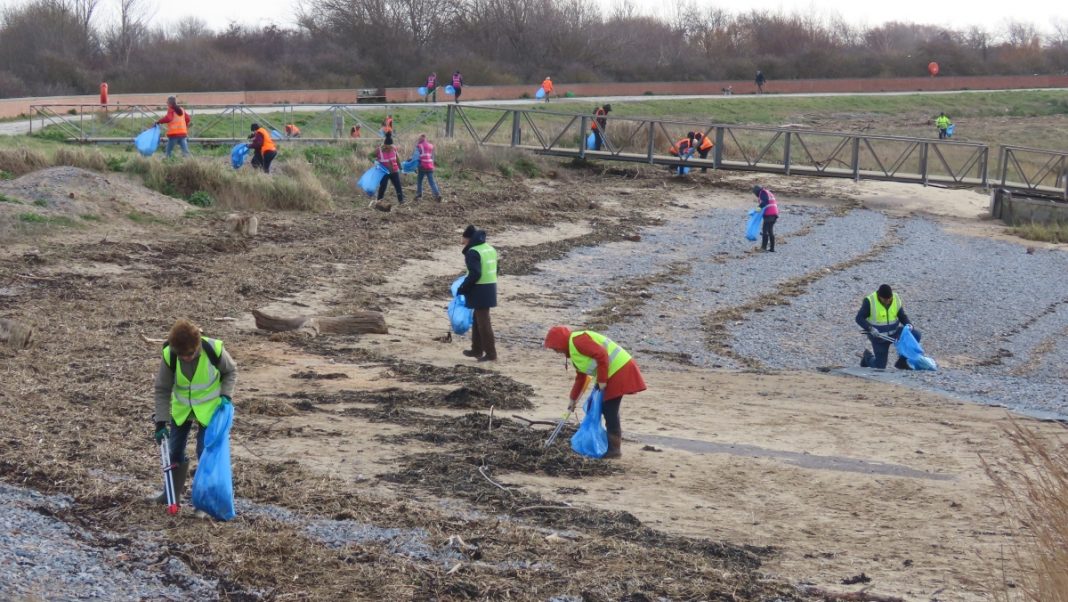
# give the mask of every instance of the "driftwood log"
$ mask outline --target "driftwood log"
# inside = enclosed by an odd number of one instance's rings
[[[4,344],[15,349],[19,349],[28,348],[32,342],[33,334],[33,327],[10,319],[0,319],[0,343]]]
[[[306,316],[284,317],[272,316],[258,310],[252,310],[257,328],[273,332],[304,331],[314,336],[321,334],[389,334],[382,312],[364,311],[349,315],[333,317],[323,316]]]

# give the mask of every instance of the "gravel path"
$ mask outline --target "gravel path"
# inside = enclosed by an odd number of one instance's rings
[[[0,482],[0,562],[0,599],[9,600],[202,600],[217,599],[216,584],[194,575],[184,563],[172,556],[156,564],[162,550],[160,542],[150,535],[133,542],[122,541],[122,551],[110,546],[106,535],[96,535],[82,531],[75,532],[69,525],[51,515],[69,507],[71,499],[60,496],[49,496]]]
[[[528,278],[545,290],[568,291],[560,319],[581,327],[587,313],[607,302],[600,290],[649,275],[674,276],[678,282],[655,283],[633,293],[641,315],[610,325],[604,332],[640,356],[685,353],[699,366],[736,368],[755,364],[773,369],[801,370],[855,367],[866,342],[853,320],[864,296],[885,281],[901,293],[910,317],[924,336],[924,348],[942,367],[937,373],[856,370],[851,372],[1040,416],[1068,418],[1068,296],[1063,277],[1068,271],[1068,253],[1040,250],[1028,255],[1025,245],[948,233],[937,223],[926,218],[892,219],[878,212],[857,209],[842,216],[824,208],[785,204],[776,228],[780,243],[775,254],[751,252],[755,244],[744,239],[744,212],[719,209],[642,231],[642,241],[579,249]],[[726,323],[727,358],[710,349],[703,320],[711,314],[749,305],[760,299],[773,300]],[[782,284],[806,275],[808,281],[783,293]],[[514,329],[518,339],[522,328],[543,329],[549,325],[521,324]],[[881,241],[890,243],[884,251],[872,254],[872,246]],[[690,268],[667,272],[672,264]]]

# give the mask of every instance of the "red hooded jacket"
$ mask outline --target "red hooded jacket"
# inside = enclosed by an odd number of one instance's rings
[[[597,382],[608,382],[603,398],[608,400],[643,391],[648,388],[635,361],[632,359],[609,378],[607,374],[608,366],[608,356],[604,348],[587,335],[583,334],[576,337],[574,341],[576,350],[580,353],[595,360],[597,367]],[[543,346],[547,348],[569,354],[569,343],[572,332],[565,326],[553,326],[548,332]],[[576,400],[585,387],[587,375],[576,370],[576,378],[570,394],[570,400]]]

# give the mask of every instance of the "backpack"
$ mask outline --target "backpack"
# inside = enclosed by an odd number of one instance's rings
[[[215,351],[213,344],[202,338],[201,341],[201,348],[213,366],[217,369],[219,368],[220,356]],[[176,376],[179,362],[177,355],[173,348],[169,348],[169,343],[165,343],[164,347],[168,352],[166,362]]]

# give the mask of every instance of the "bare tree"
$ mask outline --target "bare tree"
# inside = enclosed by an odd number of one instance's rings
[[[124,68],[129,66],[131,54],[146,36],[148,32],[148,24],[153,12],[147,0],[119,0],[119,11],[118,20],[109,31],[106,44],[110,52]]]

